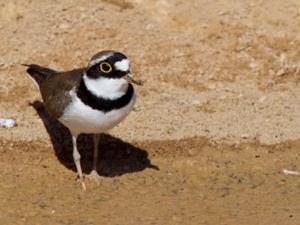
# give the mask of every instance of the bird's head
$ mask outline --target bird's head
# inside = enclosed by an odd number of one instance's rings
[[[114,79],[124,79],[128,81],[130,83],[134,83],[142,86],[142,82],[138,80],[133,79],[133,75],[130,71],[130,62],[129,60],[123,53],[109,50],[105,51],[102,51],[93,56],[91,60],[90,60],[86,69],[86,74],[89,78],[93,79],[97,79],[105,77],[105,78]]]

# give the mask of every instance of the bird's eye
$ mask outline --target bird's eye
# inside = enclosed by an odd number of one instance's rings
[[[106,73],[110,73],[112,70],[112,66],[107,62],[101,62],[99,66],[101,71],[101,72]]]

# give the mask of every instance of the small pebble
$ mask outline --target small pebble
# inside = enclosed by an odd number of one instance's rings
[[[293,171],[285,169],[283,169],[284,176],[285,175],[293,175],[297,176],[300,175],[300,173],[297,171]]]
[[[132,110],[132,111],[137,112],[138,112],[142,109],[141,108],[139,105],[135,105]]]
[[[0,126],[2,126],[6,128],[11,128],[15,126],[16,124],[16,122],[12,119],[10,119],[0,118]]]

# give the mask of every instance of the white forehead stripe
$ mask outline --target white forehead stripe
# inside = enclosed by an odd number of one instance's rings
[[[125,72],[129,70],[129,66],[130,62],[128,59],[123,59],[123,60],[115,62],[114,67],[115,65],[116,70],[124,71]]]
[[[108,58],[114,54],[111,53],[106,55],[105,55],[90,61],[88,67],[90,68],[94,66],[100,62]]]

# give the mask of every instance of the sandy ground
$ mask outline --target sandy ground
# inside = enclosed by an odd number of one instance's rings
[[[300,137],[300,91],[299,87],[300,41],[300,1],[261,0],[245,1],[169,0],[37,1],[6,1],[0,0],[0,117],[16,119],[17,126],[9,129],[0,127],[0,224],[110,224],[114,225],[147,224],[214,224],[224,225],[235,224],[244,225],[259,224],[299,224],[300,212],[300,176],[284,176],[283,169],[300,171],[299,159]],[[72,158],[70,136],[67,130],[48,116],[43,107],[39,93],[27,77],[21,63],[35,63],[62,70],[84,66],[95,53],[104,49],[115,49],[126,53],[132,62],[132,71],[140,78],[146,80],[145,86],[136,88],[138,95],[138,110],[134,112],[120,125],[101,137],[99,171],[103,178],[100,187],[86,178],[87,192],[82,192],[76,179],[76,173]],[[90,135],[83,135],[78,139],[84,173],[90,173],[92,162],[92,144]]]

